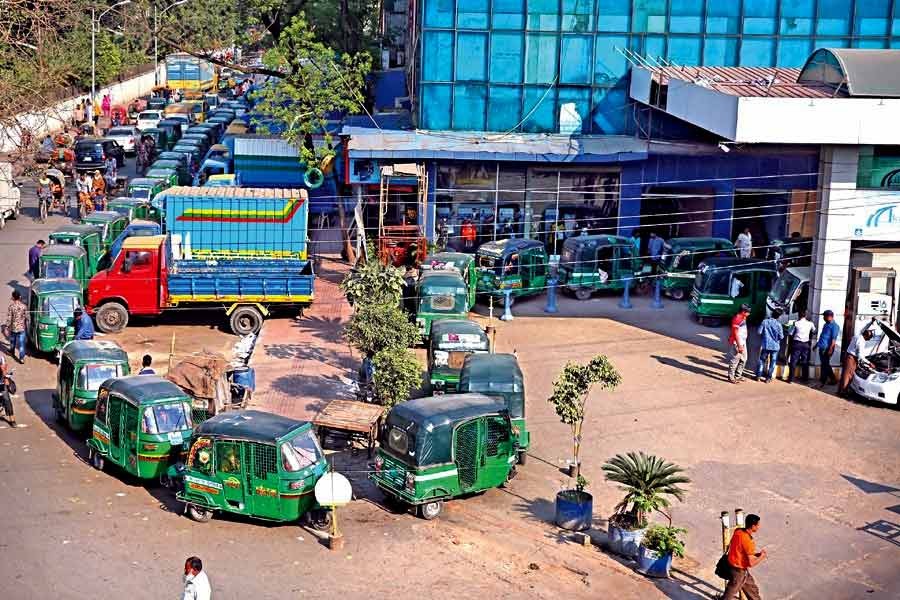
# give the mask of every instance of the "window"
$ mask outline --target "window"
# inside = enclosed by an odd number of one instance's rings
[[[520,87],[502,86],[491,86],[489,94],[488,109],[488,119],[487,128],[491,131],[507,131],[513,129],[519,122],[521,118],[521,111],[522,93]]]
[[[591,80],[592,36],[568,35],[562,37],[561,44],[560,77],[560,83],[590,84]]]
[[[856,0],[855,7],[855,15],[854,34],[864,36],[873,35],[884,36],[888,30],[890,4],[890,0]]]
[[[696,66],[701,64],[701,38],[692,36],[672,36],[669,41],[668,59],[680,65],[691,66]]]
[[[122,365],[118,364],[88,364],[82,366],[78,374],[78,379],[77,386],[83,390],[92,391],[98,390],[103,382],[110,378],[120,377],[124,374]]]
[[[427,27],[436,27],[449,28],[453,26],[455,4],[454,0],[425,0],[424,25]]]
[[[767,37],[760,38],[752,37],[745,37],[742,42],[740,54],[740,66],[755,67],[772,67],[774,59],[775,39]]]
[[[702,17],[703,11],[703,0],[671,0],[670,31],[674,33],[701,33],[703,29]]]
[[[757,273],[757,292],[759,293],[766,294],[772,287],[774,277],[774,273],[770,272],[761,271]],[[746,296],[749,289],[744,291]]]
[[[524,41],[522,34],[518,33],[493,33],[491,37],[490,64],[490,83],[522,83],[522,60]]]
[[[406,431],[403,430],[397,427],[393,427],[388,431],[387,438],[387,444],[389,448],[400,455],[404,455],[408,452],[412,455],[410,443],[411,440]]]
[[[483,85],[458,85],[454,87],[452,129],[479,131],[484,130],[486,114],[487,88]],[[439,109],[446,110],[445,106]]]
[[[129,261],[133,267],[141,267],[150,265],[151,261],[151,252],[147,251],[128,251],[126,254],[126,261]]]
[[[633,11],[632,28],[633,32],[640,32],[661,33],[665,32],[666,22],[666,0],[644,0],[641,2],[635,2]]]
[[[590,90],[585,88],[572,88],[564,87],[559,90],[558,99],[559,133],[572,134],[587,133],[590,114]]]
[[[493,29],[523,29],[525,22],[523,8],[525,0],[493,0],[493,10],[492,25]]]
[[[487,29],[488,25],[488,21],[489,5],[488,0],[457,0],[457,27],[463,29]]]
[[[165,434],[185,430],[192,427],[190,406],[185,402],[174,403],[147,407],[144,411],[142,419],[142,432],[150,434]]]
[[[227,474],[232,473],[242,473],[240,448],[237,442],[216,442],[216,468],[219,473]]]
[[[528,34],[526,38],[525,63],[525,83],[551,83],[555,81],[557,69],[557,36],[542,34]]]
[[[75,297],[55,296],[45,299],[41,308],[41,315],[64,320],[73,318],[75,308],[79,305]]]
[[[535,86],[526,86],[525,91],[525,97],[523,111],[524,122],[521,128],[527,132],[554,132],[555,117],[554,113],[555,101],[555,88],[546,86],[539,87]]]
[[[744,11],[743,32],[746,34],[773,34],[776,30],[776,0],[744,0]]]
[[[794,68],[802,67],[809,56],[810,52],[811,40],[807,39],[797,39],[783,38],[779,41],[777,65],[781,67]]]
[[[813,19],[815,12],[815,0],[780,0],[781,4],[780,13],[781,19],[779,32],[784,35],[810,35],[813,31]]]
[[[423,116],[422,120],[424,128],[434,130],[450,128],[450,118],[451,94],[452,86],[445,84],[422,84],[422,110]]]
[[[816,28],[816,33],[822,35],[845,35],[850,33],[850,16],[852,12],[851,4],[852,0],[818,0],[818,14]]]
[[[281,446],[282,461],[282,465],[285,471],[292,472],[297,472],[307,467],[315,465],[321,459],[323,455],[318,443],[311,429],[306,432],[299,434]]]
[[[484,81],[487,75],[486,62],[487,38],[486,34],[478,33],[460,33],[457,40],[456,55],[456,80],[461,81]]]
[[[594,0],[562,0],[562,30],[566,31],[585,32],[593,30],[593,22]]]
[[[72,261],[61,259],[47,259],[41,261],[41,276],[45,278],[69,278],[73,277],[74,265]]]
[[[596,35],[594,70],[594,85],[601,85],[605,86],[612,85],[626,74],[628,66],[626,58],[617,48],[628,48],[628,36]]]
[[[629,32],[629,21],[631,10],[631,0],[598,0],[598,16],[597,31],[620,32]]]
[[[529,30],[555,31],[559,29],[559,7],[558,0],[527,0],[527,26]]]
[[[741,3],[718,0],[707,0],[707,13],[706,21],[707,33],[716,34],[735,34],[739,32]]]

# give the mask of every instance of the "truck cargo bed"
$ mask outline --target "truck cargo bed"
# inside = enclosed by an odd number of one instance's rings
[[[185,302],[221,302],[232,303],[242,301],[268,303],[311,303],[314,295],[314,276],[310,261],[291,259],[232,259],[219,261],[183,260],[174,262],[168,276],[169,303],[174,304]]]

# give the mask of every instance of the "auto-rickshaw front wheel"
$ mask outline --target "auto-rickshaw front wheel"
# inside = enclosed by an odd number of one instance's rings
[[[442,511],[443,502],[438,500],[419,505],[418,508],[418,512],[420,517],[426,520],[432,520],[438,517]]]
[[[332,526],[333,518],[331,510],[323,509],[317,509],[308,513],[308,523],[315,529],[321,531],[328,531]]]
[[[684,299],[686,294],[685,290],[680,288],[674,288],[668,293],[673,300],[680,301]]]
[[[89,460],[92,466],[99,471],[103,471],[105,465],[105,461],[103,457],[94,448],[89,448]]]
[[[580,301],[586,301],[590,299],[593,291],[589,288],[579,288],[575,290],[575,297]]]
[[[187,512],[190,518],[200,523],[205,523],[211,520],[214,511],[192,504],[187,504]]]

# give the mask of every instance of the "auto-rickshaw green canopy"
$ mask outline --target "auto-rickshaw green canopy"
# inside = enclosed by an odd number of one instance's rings
[[[465,364],[461,373],[460,390],[494,396],[501,396],[506,400],[511,419],[519,419],[525,417],[524,378],[516,357],[512,354],[473,354],[466,357]]]
[[[505,403],[500,398],[493,398],[479,394],[449,394],[438,396],[415,399],[401,403],[392,408],[387,417],[385,427],[387,447],[397,453],[399,447],[405,447],[407,451],[401,458],[406,462],[420,466],[435,465],[453,462],[453,439],[454,427],[462,421],[483,416],[507,412]],[[405,444],[401,438],[406,437]]]
[[[98,361],[128,361],[127,353],[115,343],[98,340],[74,340],[65,345],[62,351],[63,355],[74,363],[87,360]],[[117,379],[117,382],[125,380]],[[148,380],[152,378],[145,378]]]
[[[286,436],[296,434],[299,428],[310,423],[266,412],[254,410],[244,410],[239,412],[229,413],[224,413],[205,421],[196,428],[195,436],[205,436],[218,437],[265,443],[276,443]]]

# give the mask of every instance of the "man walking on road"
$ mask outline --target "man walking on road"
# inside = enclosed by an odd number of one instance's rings
[[[10,354],[17,359],[20,363],[24,364],[25,352],[25,345],[28,313],[26,305],[21,301],[21,294],[17,291],[12,291],[11,302],[8,308],[7,319],[5,326],[6,333],[9,339],[10,347]]]
[[[764,549],[756,553],[753,535],[760,529],[760,517],[754,514],[749,514],[746,518],[744,528],[739,528],[734,531],[728,550],[728,561],[731,572],[722,600],[739,600],[742,593],[747,600],[762,600],[757,584],[749,571],[767,558],[767,554]]]
[[[756,371],[756,377],[757,381],[765,380],[768,384],[773,380],[780,344],[784,337],[783,325],[777,320],[781,314],[781,310],[775,309],[770,317],[763,320],[758,329],[761,339],[761,343]]]
[[[29,250],[28,256],[29,268],[29,272],[34,280],[39,277],[39,260],[45,244],[44,240],[38,240]]]
[[[201,559],[195,556],[187,558],[184,569],[184,587],[183,600],[210,600],[211,596],[211,587],[206,573],[202,571],[203,567]]]
[[[729,364],[728,378],[731,383],[736,383],[742,380],[744,367],[747,361],[748,352],[747,349],[747,319],[751,311],[750,305],[742,304],[741,309],[733,318],[731,322],[731,330],[729,339],[732,349],[732,353]]]
[[[822,314],[825,322],[817,343],[817,349],[819,354],[820,364],[820,386],[833,385],[838,383],[830,362],[836,348],[836,344],[841,330],[834,320],[834,314],[832,310],[827,310]]]
[[[800,310],[798,319],[791,329],[791,351],[787,382],[792,383],[798,362],[801,368],[802,374],[802,382],[808,382],[809,362],[812,336],[815,330],[815,325],[806,318],[807,310]]]

